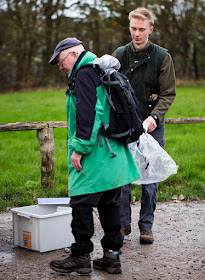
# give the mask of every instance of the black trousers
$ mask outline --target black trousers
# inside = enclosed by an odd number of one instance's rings
[[[71,201],[70,205],[72,208],[72,222],[71,224],[72,232],[75,238],[75,243],[72,244],[71,249],[72,254],[77,256],[91,253],[93,250],[93,244],[90,238],[93,236],[94,232],[93,211],[93,207],[97,207],[100,219],[101,225],[104,231],[104,235],[101,240],[101,244],[104,250],[108,250],[119,251],[123,244],[123,239],[120,230],[121,226],[120,221],[119,205],[121,188],[117,188],[111,190],[93,194],[89,194],[78,196],[71,197]]]

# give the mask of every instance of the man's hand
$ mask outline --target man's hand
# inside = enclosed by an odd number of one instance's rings
[[[148,123],[147,133],[148,132],[149,133],[153,131],[157,128],[157,126],[156,122],[153,117],[149,116],[148,118],[143,121]]]
[[[81,164],[80,163],[82,157],[83,156],[76,153],[74,151],[71,156],[71,163],[74,168],[79,172],[82,168]]]

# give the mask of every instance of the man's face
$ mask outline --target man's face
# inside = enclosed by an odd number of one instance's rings
[[[150,34],[151,34],[153,30],[153,26],[150,26],[149,20],[145,20],[133,18],[131,18],[130,22],[130,26],[129,28],[134,45],[136,48],[141,49],[145,47],[148,41],[149,35]]]
[[[74,64],[76,60],[75,52],[69,52],[67,49],[66,51],[62,51],[58,56],[57,60],[58,62],[59,70],[63,70],[68,74],[70,73]]]

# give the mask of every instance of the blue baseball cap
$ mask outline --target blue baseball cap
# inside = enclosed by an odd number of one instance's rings
[[[78,45],[83,44],[83,43],[76,38],[67,38],[58,43],[54,51],[54,53],[49,62],[49,64],[53,65],[56,64],[57,64],[57,56],[64,50]]]

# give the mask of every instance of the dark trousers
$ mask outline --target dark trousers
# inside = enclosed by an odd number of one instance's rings
[[[71,224],[72,232],[75,238],[75,243],[72,244],[71,249],[72,254],[77,256],[91,253],[93,250],[93,244],[91,238],[94,232],[93,211],[93,207],[97,207],[101,224],[104,231],[104,235],[101,240],[101,244],[104,251],[111,250],[115,251],[119,251],[123,244],[123,239],[120,232],[121,224],[120,225],[119,204],[121,188],[117,188],[111,190],[93,194],[89,194],[78,196],[71,197],[71,201],[70,205],[72,208],[72,214],[73,218]]]
[[[131,224],[131,205],[130,207],[131,199],[131,184],[128,184],[121,187],[120,209],[120,216],[121,226],[122,228],[127,226]]]
[[[139,229],[148,231],[152,229],[152,227],[154,220],[154,212],[156,208],[158,189],[159,183],[152,183],[154,184],[142,185],[141,188],[141,205],[140,216],[138,224],[139,225]],[[122,186],[121,194],[120,207],[120,212],[121,226],[124,227],[130,224],[131,222],[131,209],[130,205],[131,201],[131,186],[129,185],[124,185],[126,186]],[[164,127],[160,128],[158,128],[154,130],[154,131],[150,133],[159,143],[162,148],[164,148],[165,143],[164,134]]]

